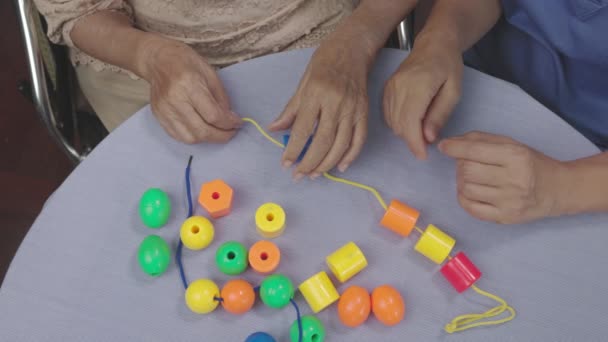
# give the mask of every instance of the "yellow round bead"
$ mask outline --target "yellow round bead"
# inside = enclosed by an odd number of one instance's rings
[[[265,238],[274,238],[279,236],[284,232],[286,217],[284,210],[280,205],[273,203],[265,203],[258,208],[255,215],[255,219],[258,233]]]
[[[343,283],[365,268],[368,264],[364,254],[354,242],[349,242],[326,258],[327,265],[338,280]]]
[[[340,296],[327,274],[323,271],[316,274],[303,282],[299,287],[299,289],[314,313],[317,313],[330,305],[339,299]]]
[[[441,264],[445,260],[456,243],[455,239],[445,233],[431,223],[424,232],[415,246],[415,250],[424,255],[437,264]]]
[[[183,222],[180,232],[180,237],[183,244],[188,248],[194,250],[200,250],[205,248],[213,241],[214,235],[214,228],[212,223],[207,218],[200,216],[192,216]]]
[[[212,281],[208,279],[198,279],[190,284],[186,290],[185,297],[186,305],[194,312],[200,314],[206,314],[213,311],[218,306],[219,302],[217,299],[220,298],[220,291],[217,285]]]

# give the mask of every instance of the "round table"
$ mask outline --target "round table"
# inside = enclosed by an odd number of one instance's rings
[[[335,304],[317,315],[325,324],[329,341],[378,341],[602,340],[608,332],[606,317],[608,283],[604,271],[608,234],[607,215],[587,215],[543,220],[517,226],[502,226],[479,221],[466,214],[457,204],[454,162],[431,147],[428,162],[415,161],[404,144],[391,133],[382,120],[381,97],[384,82],[406,56],[404,52],[389,49],[381,52],[369,81],[370,109],[369,137],[361,156],[343,176],[376,187],[387,200],[398,199],[421,211],[420,228],[432,223],[458,240],[454,251],[464,251],[483,273],[479,286],[506,299],[517,310],[517,318],[505,324],[447,335],[442,327],[458,314],[484,311],[496,304],[470,290],[459,295],[442,276],[438,266],[412,249],[419,234],[404,238],[378,226],[384,211],[369,192],[322,179],[292,183],[291,173],[280,168],[280,149],[267,141],[252,125],[246,124],[232,141],[224,145],[204,144],[189,146],[174,141],[162,130],[146,106],[100,144],[51,197],[21,245],[0,290],[0,329],[2,340],[207,341],[242,341],[254,331],[267,331],[279,341],[287,341],[295,313],[291,306],[280,310],[267,308],[258,300],[252,311],[237,317],[220,308],[208,315],[195,315],[184,304],[184,291],[174,259],[165,274],[153,279],[142,272],[137,261],[137,247],[147,234],[160,234],[175,252],[180,227],[187,214],[184,171],[189,156],[193,154],[192,185],[195,199],[202,183],[221,177],[235,189],[231,215],[214,221],[216,232],[215,240],[206,251],[183,250],[187,279],[212,278],[220,287],[231,278],[217,271],[214,252],[223,241],[238,240],[248,247],[262,238],[256,232],[254,218],[256,208],[267,201],[281,204],[287,215],[286,233],[273,240],[282,250],[282,261],[277,271],[290,277],[296,285],[320,271],[329,273],[324,258],[350,240],[358,244],[368,259],[368,267],[343,285],[333,279],[340,292],[352,284],[371,289],[389,283],[400,291],[407,305],[406,319],[395,327],[385,327],[373,317],[356,329],[345,328],[339,321]],[[515,86],[467,68],[464,78],[463,98],[442,135],[449,136],[473,130],[509,135],[555,158],[567,160],[598,153],[598,149],[568,125]],[[280,112],[293,93],[313,51],[303,50],[257,58],[219,71],[236,112],[267,125]],[[160,187],[168,193],[174,206],[168,224],[159,230],[146,229],[138,217],[139,196],[149,187]],[[240,276],[256,285],[264,278],[250,270]],[[305,315],[312,312],[299,293],[294,297]],[[207,214],[196,204],[195,215]]]

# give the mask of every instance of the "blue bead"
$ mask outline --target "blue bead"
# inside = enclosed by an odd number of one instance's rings
[[[244,341],[247,342],[276,342],[276,340],[270,335],[264,332],[256,332],[252,334]]]
[[[312,136],[310,136],[307,141],[297,160],[297,162],[300,162],[306,153],[309,147],[312,142]],[[288,143],[290,136],[289,134],[285,134],[284,136],[283,134],[283,143],[286,147]]]

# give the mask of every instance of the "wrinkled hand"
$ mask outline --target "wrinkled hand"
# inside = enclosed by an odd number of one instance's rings
[[[442,41],[435,39],[427,39],[421,36],[417,41],[411,53],[387,83],[384,91],[383,106],[385,121],[395,134],[402,138],[407,144],[412,153],[419,159],[425,159],[427,155],[426,145],[436,140],[440,130],[448,119],[452,111],[460,99],[463,64],[461,53],[457,46],[448,41]]]
[[[288,168],[294,164],[304,147],[309,137],[313,135],[312,142],[305,155],[294,171],[294,179],[298,180],[307,175],[314,179],[337,165],[340,171],[344,172],[359,154],[364,144],[367,133],[368,100],[367,93],[367,71],[368,67],[367,56],[350,48],[327,44],[318,48],[310,62],[295,94],[291,99],[282,113],[268,128],[273,131],[291,128],[290,139],[282,158],[283,167]]]
[[[439,144],[440,152],[457,160],[457,183],[459,204],[469,213],[482,220],[507,224],[524,222],[559,214],[558,202],[562,195],[564,167],[563,163],[553,159],[510,138],[486,133],[473,132],[463,136],[446,139]]]
[[[229,100],[221,83],[213,67],[209,64],[189,46],[175,41],[163,41],[149,47],[143,77],[149,82],[151,89],[150,97],[152,110],[162,127],[175,139],[190,144],[202,142],[225,142],[234,136],[242,120],[230,110]]]

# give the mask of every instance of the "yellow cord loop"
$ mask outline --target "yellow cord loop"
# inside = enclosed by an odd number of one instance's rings
[[[501,304],[481,314],[467,314],[461,315],[455,318],[443,328],[446,332],[451,333],[465,330],[476,327],[501,324],[512,320],[515,316],[515,310],[507,304],[505,300],[495,295],[479,289],[475,284],[470,287],[476,292],[481,295],[494,300]],[[373,194],[383,208],[387,211],[387,204],[377,190],[371,186],[334,176],[327,172],[322,175],[332,181],[345,184],[365,190]],[[271,136],[252,118],[244,118],[241,120],[253,124],[262,135],[271,142],[279,147],[283,148],[286,146]],[[479,321],[500,315],[507,310],[511,314],[503,319]],[[418,227],[414,227],[421,235],[424,231]]]
[[[476,292],[481,295],[494,300],[499,303],[499,305],[481,314],[466,314],[458,316],[445,326],[444,329],[447,333],[452,333],[469,329],[481,326],[496,325],[510,321],[515,318],[516,314],[514,309],[503,299],[495,295],[482,290],[475,285],[470,286]],[[509,316],[501,319],[481,321],[482,320],[494,317],[499,315],[506,311],[510,312]]]

